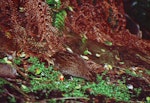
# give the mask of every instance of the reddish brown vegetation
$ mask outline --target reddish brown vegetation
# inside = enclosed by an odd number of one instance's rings
[[[51,11],[47,4],[41,0],[25,0],[27,1],[21,0],[4,0],[6,1],[1,1],[0,6],[0,26],[1,30],[3,33],[3,35],[7,36],[6,32],[5,34],[6,29],[9,34],[8,36],[13,38],[9,38],[12,39],[13,39],[21,49],[27,53],[35,55],[39,57],[51,57],[54,53],[59,51],[63,49],[61,40],[57,35],[58,32],[57,29],[52,26],[52,19],[50,14],[51,12],[49,11]]]
[[[80,38],[80,36],[86,35],[90,39],[96,41],[94,42],[103,43],[106,41],[112,41],[113,45],[119,47],[118,51],[122,52],[131,49],[138,52],[138,56],[141,60],[150,64],[149,58],[145,57],[150,55],[150,45],[149,41],[142,40],[136,36],[131,34],[126,28],[126,22],[124,14],[123,3],[121,0],[113,0],[115,1],[109,0],[74,0],[66,1],[61,1],[66,3],[62,7],[66,7],[67,4],[73,7],[73,12],[69,11],[66,20],[66,28],[63,36],[59,36],[56,28],[52,26],[52,11],[44,1],[40,0],[6,0],[0,2],[0,31],[2,36],[11,41],[8,43],[13,43],[15,46],[18,50],[22,49],[24,51],[28,54],[31,54],[38,57],[46,59],[54,55],[54,58],[61,57],[61,54],[55,57],[55,53],[64,51],[64,39],[69,43],[74,44],[80,39],[73,41],[68,39],[66,34],[70,34],[70,30],[74,34],[73,38]],[[63,63],[68,62],[69,66],[72,67],[69,57],[65,62],[60,59],[58,63],[63,65]],[[135,52],[130,52],[129,57],[133,55],[133,53],[136,57]],[[78,60],[82,59],[77,56],[71,55]],[[81,63],[76,62],[76,66]],[[67,54],[63,54],[68,58]],[[72,69],[76,72],[76,68]],[[123,50],[119,49],[123,47]],[[60,69],[65,69],[64,67]],[[89,65],[91,64],[86,64]],[[91,68],[93,67],[88,67]]]
[[[66,23],[68,27],[76,33],[81,35],[85,34],[89,39],[96,40],[96,41],[104,43],[106,41],[110,41],[114,44],[118,46],[124,46],[124,47],[129,49],[130,48],[134,49],[143,53],[146,55],[150,55],[150,46],[149,41],[142,40],[137,37],[136,36],[131,34],[126,28],[126,22],[124,14],[123,3],[121,0],[114,0],[116,1],[108,0],[94,0],[98,2],[94,3],[93,4],[92,0],[87,0],[89,1],[83,0],[79,0],[81,1],[80,3],[75,0],[71,0],[70,4],[73,8],[74,6],[74,12],[69,12],[69,15]]]
[[[52,23],[51,11],[47,4],[40,0],[29,0],[25,1],[19,0],[5,0],[0,3],[0,23],[1,33],[9,38],[14,40],[18,45],[21,48],[26,52],[31,53],[40,57],[43,56],[50,57],[57,52],[62,50],[63,39],[62,37],[58,37],[58,33],[57,29],[52,26],[51,21]],[[89,39],[95,40],[103,43],[106,41],[110,41],[114,44],[118,46],[123,46],[127,48],[131,48],[140,51],[146,55],[150,55],[150,48],[149,41],[145,41],[140,39],[135,36],[130,34],[126,28],[126,23],[124,15],[123,2],[119,0],[111,1],[112,0],[105,1],[107,0],[95,0],[95,2],[92,0],[85,1],[81,0],[77,2],[77,0],[73,0],[67,5],[73,6],[74,12],[68,12],[68,16],[66,21],[67,27],[69,27],[71,31],[81,35],[85,34]]]
[[[84,78],[88,80],[95,80],[94,74],[101,74],[104,70],[103,66],[106,62],[111,65],[113,69],[109,71],[109,75],[105,75],[110,77],[112,82],[119,78],[125,77],[129,78],[123,69],[127,69],[128,67],[137,66],[138,70],[143,70],[150,67],[150,41],[139,38],[135,35],[132,35],[126,28],[126,22],[124,14],[123,4],[122,0],[61,0],[63,4],[62,9],[68,5],[73,7],[74,12],[67,10],[68,14],[66,20],[66,27],[63,32],[63,36],[59,36],[59,32],[56,28],[52,26],[52,11],[44,1],[46,0],[1,0],[0,5],[0,58],[1,56],[1,52],[20,51],[24,51],[28,54],[32,56],[36,56],[40,58],[47,59],[53,58],[57,69],[61,71],[62,73]],[[0,72],[7,72],[0,74],[0,76],[5,77],[12,77],[13,79],[14,73],[12,76],[9,66],[0,64],[0,68],[1,68]],[[147,94],[142,98],[146,98],[148,93],[149,88],[147,87],[149,83],[149,78],[145,71],[143,78],[144,84],[140,84],[142,85],[144,90],[143,94]],[[83,53],[87,48],[93,55],[89,55],[90,60],[83,60],[79,55]],[[134,87],[139,87],[139,82],[143,83],[142,80],[131,78],[127,82],[134,80],[132,84],[136,86]],[[64,45],[70,46],[74,53],[65,52]],[[89,40],[84,44],[81,41],[81,36],[86,35]],[[113,43],[113,46],[106,46],[104,41],[109,41]],[[97,52],[103,54],[98,59],[95,55]],[[126,64],[118,64],[123,61]],[[102,50],[101,49],[106,51],[102,53],[100,51]]]

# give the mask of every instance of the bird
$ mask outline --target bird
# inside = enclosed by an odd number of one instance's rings
[[[85,60],[82,59],[79,55],[75,53],[72,53],[65,51],[61,52],[59,52],[54,55],[54,60],[55,68],[61,72],[61,73],[65,75],[69,75],[77,77],[83,78],[89,81],[90,81],[94,80],[94,76],[93,76],[92,72],[91,72],[89,67]]]
[[[8,64],[2,63],[0,63],[0,77],[5,78],[16,78],[17,74],[17,70],[12,66]]]

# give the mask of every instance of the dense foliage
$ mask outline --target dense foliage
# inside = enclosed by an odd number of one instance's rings
[[[122,0],[46,0],[46,2],[42,0],[4,0],[0,2],[0,60],[0,101],[13,102],[19,103],[20,102],[76,102],[113,102],[137,102],[137,101],[149,103],[150,99],[149,95],[150,73],[149,69],[150,67],[150,41],[143,39],[131,34],[129,30],[126,27],[126,19]],[[136,0],[131,2],[135,15],[139,15],[140,18],[144,13],[145,19],[150,13],[143,10],[149,11],[149,0],[147,0],[148,4],[144,1]],[[142,14],[138,14],[136,7]]]

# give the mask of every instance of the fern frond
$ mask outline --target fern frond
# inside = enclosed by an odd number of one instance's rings
[[[65,19],[67,15],[67,12],[64,10],[62,10],[54,14],[53,22],[53,26],[54,26],[60,30],[65,26]]]
[[[51,7],[49,8],[58,9],[61,7],[61,1],[59,0],[46,0],[47,4]]]

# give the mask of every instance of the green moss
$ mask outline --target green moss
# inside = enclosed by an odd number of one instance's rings
[[[95,96],[99,94],[105,95],[110,98],[114,98],[119,101],[126,101],[126,102],[130,100],[130,95],[128,89],[125,84],[124,85],[121,81],[118,86],[117,86],[113,84],[110,84],[106,81],[101,79],[103,78],[100,76],[98,76],[97,79],[98,83],[97,84],[95,83],[89,83],[83,87],[86,89],[88,88],[92,89],[92,90],[91,94],[95,95]]]
[[[18,65],[19,65],[23,62],[21,62],[21,58],[16,58],[16,60],[15,58],[13,62]]]
[[[81,78],[77,78],[73,77],[72,79],[67,79],[61,80],[60,77],[62,75],[59,71],[55,71],[53,68],[53,66],[45,67],[44,63],[41,63],[38,59],[34,57],[30,57],[27,61],[30,65],[28,69],[28,73],[27,76],[29,80],[28,79],[28,83],[24,82],[18,84],[20,89],[19,90],[20,93],[24,95],[32,94],[34,93],[35,95],[41,93],[40,95],[45,95],[45,99],[48,98],[46,99],[50,98],[48,96],[54,91],[59,91],[59,92],[64,98],[73,97],[80,97],[88,99],[91,96],[95,96],[100,95],[98,94],[104,95],[109,98],[113,98],[117,100],[118,101],[127,101],[127,103],[130,99],[130,95],[126,85],[125,86],[124,82],[119,82],[119,85],[111,84],[108,83],[109,79],[103,80],[102,77],[103,75],[105,75],[107,71],[103,73],[102,76],[99,76],[97,76],[97,82],[88,82]],[[3,88],[3,85],[7,83],[4,79],[4,81],[1,80],[0,82],[0,86],[1,90],[0,93],[4,92],[2,88]],[[16,87],[9,83],[11,87],[17,90]],[[15,101],[15,98],[11,98],[10,100]],[[90,89],[90,93],[87,93],[87,90]],[[52,101],[51,100],[53,101],[54,98],[48,100]],[[35,96],[38,98],[41,98],[37,96]]]
[[[0,78],[0,95],[4,92],[3,86],[8,83],[2,78]],[[1,97],[2,96],[0,96],[0,97]]]
[[[86,82],[84,79],[72,77],[74,78],[72,80],[64,79],[64,81],[61,81],[59,77],[62,75],[59,71],[57,71],[53,70],[53,66],[51,66],[47,68],[44,65],[44,63],[40,63],[37,58],[35,58],[31,57],[28,61],[33,64],[29,67],[28,71],[32,73],[32,75],[29,75],[30,79],[30,86],[21,85],[22,88],[21,88],[24,92],[29,93],[38,93],[38,91],[42,91],[45,90],[47,94],[47,96],[50,92],[55,91],[60,91],[63,93],[62,96],[67,97],[87,97],[88,99],[89,95],[86,92],[87,89],[91,89],[90,95],[94,95],[96,96],[100,94],[104,95],[110,98],[114,98],[119,101],[129,101],[130,99],[130,95],[126,85],[122,82],[119,82],[119,85],[117,86],[113,84],[109,84],[107,81],[109,80],[102,80],[102,76],[98,76],[97,79],[97,83]],[[40,72],[38,73],[36,72],[37,70],[38,68]]]
[[[146,74],[150,75],[150,70],[146,70]]]
[[[134,77],[142,77],[142,74],[138,74],[134,71],[132,71],[128,69],[126,69],[125,72],[130,75]]]

